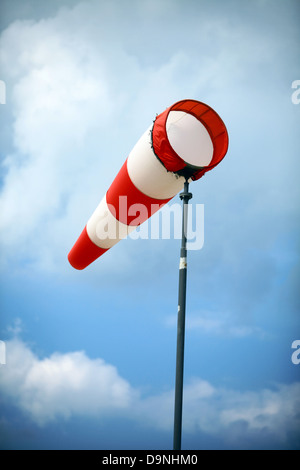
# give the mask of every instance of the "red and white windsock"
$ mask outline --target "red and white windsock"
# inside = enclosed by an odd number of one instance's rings
[[[87,223],[83,231],[68,255],[69,262],[75,269],[83,269],[90,264],[151,216],[177,194],[183,187],[186,178],[197,180],[214,167],[224,158],[228,148],[228,135],[225,125],[217,113],[206,104],[193,100],[183,100],[176,103],[159,115],[139,140],[133,149],[105,195]]]

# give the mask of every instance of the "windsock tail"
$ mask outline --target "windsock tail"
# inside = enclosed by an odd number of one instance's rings
[[[68,255],[69,262],[74,268],[78,270],[82,270],[98,258],[108,250],[97,246],[91,241],[87,233],[86,226],[84,229],[71,250]]]

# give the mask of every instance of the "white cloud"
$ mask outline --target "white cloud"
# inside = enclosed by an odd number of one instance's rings
[[[19,337],[18,336],[23,330],[23,323],[21,318],[16,318],[13,322],[13,324],[12,325],[7,327],[7,332],[15,337]]]
[[[12,101],[7,106],[12,106],[15,117],[12,132],[15,150],[13,154],[6,156],[4,163],[6,172],[0,198],[2,241],[7,250],[12,249],[27,251],[27,256],[38,257],[42,255],[39,251],[43,243],[47,244],[59,229],[65,230],[62,221],[63,215],[65,224],[72,224],[72,215],[68,214],[68,201],[74,196],[72,203],[76,204],[76,194],[88,205],[86,183],[97,181],[93,175],[98,173],[98,181],[104,180],[102,175],[108,167],[107,161],[96,152],[95,134],[102,133],[110,119],[114,106],[101,58],[90,50],[89,44],[77,42],[77,37],[69,32],[68,27],[62,28],[59,17],[55,20],[32,22],[14,22],[1,36],[1,62],[11,88]]]
[[[13,145],[11,152],[4,156],[0,197],[1,260],[11,267],[16,265],[45,270],[61,271],[67,267],[67,254],[133,146],[158,112],[177,100],[188,97],[199,99],[215,107],[227,124],[230,135],[230,147],[226,163],[226,181],[222,170],[223,166],[205,181],[193,186],[195,201],[210,201],[209,216],[217,203],[217,229],[210,234],[210,246],[205,240],[205,249],[219,246],[219,259],[236,263],[240,271],[240,247],[247,243],[269,248],[277,232],[277,219],[281,214],[293,221],[299,185],[289,183],[290,171],[296,164],[297,153],[283,147],[288,142],[291,149],[295,142],[289,132],[293,128],[292,115],[284,108],[286,126],[278,128],[277,110],[283,93],[282,76],[278,73],[294,63],[289,56],[278,56],[278,45],[288,48],[290,39],[260,30],[255,23],[239,23],[231,13],[228,17],[222,9],[207,6],[204,12],[196,2],[183,9],[180,2],[133,2],[131,9],[120,1],[100,2],[92,0],[52,12],[48,18],[13,22],[0,36],[0,67],[7,85],[7,105],[14,119],[5,128]],[[120,258],[104,256],[101,267],[107,272],[122,273],[136,267],[126,261],[131,255],[127,246]],[[158,242],[154,247],[166,261],[170,253]],[[260,230],[268,220],[275,230]],[[281,136],[278,144],[272,139],[277,130]],[[220,242],[220,237],[229,239],[228,246]],[[281,162],[283,152],[286,156],[284,169]],[[270,80],[274,74],[281,83]],[[182,29],[182,21],[189,28]],[[264,187],[263,203],[260,195]],[[266,70],[261,75],[262,63]],[[146,249],[142,243],[140,253]],[[288,225],[282,223],[281,231]]]
[[[216,312],[207,310],[209,311],[202,311],[199,313],[191,313],[186,320],[186,329],[189,330],[199,331],[205,334],[210,334],[220,336],[226,336],[240,338],[255,335],[253,336],[265,337],[266,333],[258,327],[250,324],[243,323],[244,318],[237,320],[234,315],[231,315],[227,312]],[[173,315],[165,318],[165,325],[168,327],[176,327],[177,321],[177,317]]]
[[[174,404],[174,390],[163,392],[163,393],[145,398],[139,401],[134,411],[137,418],[143,420],[145,424],[171,431],[173,426]],[[204,417],[202,406],[206,406],[206,402],[214,401],[214,396],[215,390],[213,386],[206,381],[196,378],[184,387],[184,412],[183,425],[185,430],[192,431],[194,420],[200,416]],[[205,425],[205,419],[200,426],[201,430],[205,432],[209,431]],[[208,416],[209,421],[213,416]]]
[[[0,197],[2,257],[6,259],[23,260],[50,268],[61,265],[61,259],[66,260],[66,255],[134,144],[155,116],[154,111],[147,112],[162,95],[156,96],[158,88],[170,97],[170,85],[179,70],[180,61],[171,57],[169,62],[149,74],[147,69],[142,70],[135,59],[123,50],[122,43],[110,43],[109,30],[101,16],[100,25],[92,19],[102,13],[98,3],[80,4],[72,10],[60,10],[54,18],[38,21],[16,21],[2,33],[0,40],[0,63],[10,90],[7,106],[11,107],[14,118],[10,131],[15,150],[3,160],[4,174]],[[105,12],[110,18],[115,10],[113,6]],[[147,116],[143,125],[143,116]]]
[[[31,260],[44,267],[60,266],[73,242],[78,235],[133,145],[155,115],[175,100],[202,95],[202,99],[218,100],[226,110],[231,109],[230,101],[236,102],[236,86],[246,76],[251,58],[251,67],[257,67],[269,55],[270,39],[261,37],[254,39],[253,32],[231,27],[227,21],[208,12],[205,20],[193,15],[188,37],[183,32],[181,40],[175,44],[173,40],[180,14],[191,14],[176,3],[173,11],[157,2],[139,2],[130,11],[120,2],[80,2],[72,9],[63,8],[49,18],[38,21],[15,21],[3,32],[0,39],[0,65],[7,82],[9,100],[5,106],[11,106],[14,120],[10,131],[15,150],[4,159],[5,174],[0,197],[2,252],[4,258]],[[135,34],[128,34],[128,21],[135,26]],[[145,49],[145,37],[150,44],[153,35],[153,47]],[[224,86],[227,91],[227,106],[224,107]],[[152,61],[145,60],[150,53]]]
[[[195,378],[184,387],[183,422],[183,432],[196,435],[201,432],[214,436],[221,436],[223,440],[235,445],[243,443],[247,447],[247,439],[251,437],[251,445],[270,445],[278,443],[284,443],[290,433],[298,433],[300,424],[299,412],[300,402],[300,382],[288,385],[278,385],[268,389],[252,391],[241,391],[212,386],[209,382]],[[172,431],[173,421],[173,406],[174,394],[170,391],[163,394],[147,398],[139,403],[137,409],[144,422],[164,430]],[[263,432],[264,443],[260,441]]]
[[[73,416],[93,417],[100,420],[102,415],[120,414],[150,427],[172,431],[173,421],[174,394],[172,390],[150,396],[144,397],[125,380],[119,374],[116,368],[101,359],[90,359],[84,352],[56,353],[47,358],[39,359],[26,344],[19,340],[15,339],[7,342],[7,365],[0,369],[0,390],[4,396],[17,406],[39,425],[44,425],[56,419],[67,419]],[[184,402],[183,425],[184,431],[195,435],[199,432],[221,436],[227,439],[238,440],[262,431],[266,437],[270,436],[275,441],[285,442],[288,433],[299,430],[300,383],[273,386],[272,388],[253,391],[242,391],[221,387],[217,387],[199,378],[194,378],[186,384],[184,391]],[[243,424],[243,434],[236,437],[233,428]]]
[[[8,358],[6,367],[1,370],[1,390],[7,395],[14,398],[15,404],[28,414],[36,422],[41,425],[49,422],[57,418],[68,418],[73,415],[98,416],[129,407],[136,394],[127,381],[120,377],[115,367],[106,363],[101,359],[91,360],[81,351],[64,354],[55,353],[48,358],[40,359],[20,340],[15,339],[7,343]]]

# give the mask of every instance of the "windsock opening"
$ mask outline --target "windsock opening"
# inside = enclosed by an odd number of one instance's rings
[[[157,157],[167,170],[176,173],[181,176],[191,177],[195,181],[205,174],[205,172],[210,170],[216,166],[224,157],[228,148],[228,134],[224,123],[220,117],[214,110],[204,103],[193,100],[183,100],[174,104],[161,114],[157,116],[152,129],[152,141],[153,149]]]

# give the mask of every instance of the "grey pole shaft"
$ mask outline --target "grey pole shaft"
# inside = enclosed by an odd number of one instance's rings
[[[173,450],[181,450],[182,424],[183,383],[184,363],[185,322],[186,298],[187,268],[187,251],[186,247],[187,235],[188,202],[192,197],[192,194],[188,192],[189,186],[187,178],[184,187],[184,191],[180,194],[180,198],[183,202],[182,229],[182,237],[180,258],[179,275],[178,311],[177,336],[176,370],[175,391],[174,424]]]

